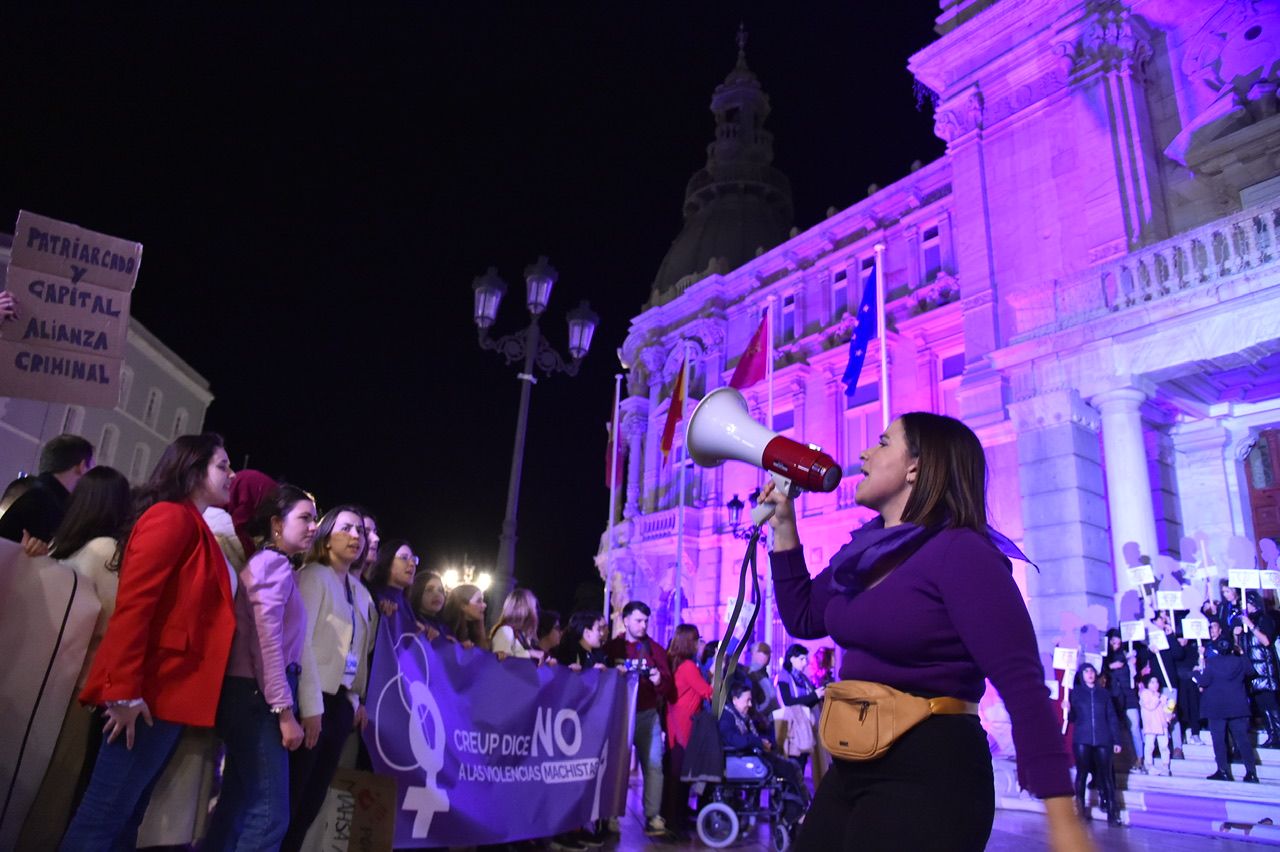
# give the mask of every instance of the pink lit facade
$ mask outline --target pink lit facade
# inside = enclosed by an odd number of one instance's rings
[[[1132,606],[1123,545],[1132,541],[1151,560],[1196,561],[1187,537],[1202,539],[1210,559],[1225,567],[1228,539],[1280,535],[1280,483],[1275,481],[1280,430],[1280,117],[1276,110],[1280,24],[1276,4],[1166,0],[1130,3],[1030,2],[943,2],[938,39],[911,58],[910,70],[936,97],[936,133],[948,144],[945,156],[806,230],[775,238],[779,210],[790,216],[789,185],[769,167],[768,101],[742,60],[712,100],[718,134],[685,202],[686,223],[621,351],[629,370],[621,415],[629,452],[612,551],[598,559],[618,605],[633,597],[655,604],[655,634],[669,636],[675,574],[679,450],[664,464],[658,448],[668,402],[686,347],[693,353],[689,410],[707,392],[726,383],[768,304],[775,310],[774,425],[782,433],[820,445],[848,468],[880,432],[878,342],[873,344],[853,398],[842,385],[852,321],[876,243],[885,243],[891,413],[925,409],[960,417],[980,434],[989,458],[991,518],[1041,566],[1019,574],[1045,651],[1059,640],[1065,613],[1087,622]],[[763,479],[743,464],[688,469],[684,503],[683,616],[710,637],[721,637],[745,545],[728,530],[727,500],[749,494]],[[820,568],[868,513],[853,504],[853,476],[834,493],[801,497],[801,533],[812,570]],[[735,235],[754,208],[762,252],[748,257],[717,247],[716,214],[732,220]],[[763,382],[745,392],[760,421],[766,420],[767,388]],[[775,620],[767,636],[776,649],[787,640]]]

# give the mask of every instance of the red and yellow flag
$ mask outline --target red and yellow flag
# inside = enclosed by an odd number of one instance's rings
[[[766,308],[759,326],[739,361],[728,385],[733,388],[742,389],[751,386],[763,380],[766,375],[769,342],[768,337],[768,313]]]
[[[669,409],[660,444],[661,451],[664,462],[669,455],[674,443],[675,432],[678,424],[682,419],[686,393],[685,381],[687,357],[681,367],[672,395]]]

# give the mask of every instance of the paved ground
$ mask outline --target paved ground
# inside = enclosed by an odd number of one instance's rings
[[[1199,852],[1218,850],[1251,850],[1258,852],[1269,847],[1244,840],[1207,837],[1140,828],[1112,828],[1095,820],[1091,829],[1100,849],[1106,852]],[[1049,852],[1045,818],[1039,814],[998,810],[987,852]],[[606,845],[604,849],[628,852],[635,850],[666,850],[707,849],[696,837],[684,842],[657,843],[643,834],[642,811],[637,783],[639,778],[634,778],[629,798],[627,818],[622,821],[622,838]],[[729,847],[734,852],[772,852],[766,827],[759,827],[751,841],[741,841]]]

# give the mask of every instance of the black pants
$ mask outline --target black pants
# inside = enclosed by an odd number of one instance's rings
[[[1179,683],[1177,712],[1179,720],[1182,724],[1184,737],[1199,734],[1201,728],[1200,721],[1200,693],[1199,688],[1194,682],[1189,674],[1184,675],[1180,673],[1178,679]],[[1180,747],[1181,743],[1171,743],[1171,748]]]
[[[981,852],[988,841],[994,817],[994,778],[987,738],[976,716],[933,716],[906,733],[879,760],[855,762],[835,759],[821,783],[795,844],[797,852],[879,852],[901,852],[905,849],[927,849],[933,852]]]
[[[353,728],[354,710],[344,687],[335,695],[323,694],[324,706],[321,731],[314,749],[302,747],[290,753],[289,786],[292,814],[289,829],[281,848],[293,852],[300,848],[308,830],[322,807],[345,743]]]
[[[1118,812],[1119,804],[1117,800],[1113,768],[1113,745],[1101,746],[1075,742],[1073,746],[1076,768],[1075,788],[1076,798],[1083,801],[1087,801],[1087,777],[1092,774],[1098,789],[1102,807],[1110,814]]]
[[[1210,733],[1212,738],[1215,761],[1218,770],[1228,775],[1232,774],[1230,759],[1230,749],[1225,739],[1228,729],[1235,746],[1239,751],[1247,772],[1251,773],[1256,770],[1256,760],[1253,741],[1248,733],[1249,719],[1243,716],[1229,719],[1213,718],[1208,719]]]

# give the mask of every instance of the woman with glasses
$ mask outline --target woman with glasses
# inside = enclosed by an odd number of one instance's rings
[[[299,684],[302,717],[322,714],[321,727],[315,747],[291,752],[289,788],[293,815],[282,849],[298,850],[312,822],[321,809],[345,743],[353,728],[363,729],[367,723],[364,701],[368,679],[368,662],[376,632],[377,610],[365,586],[351,575],[352,565],[359,565],[367,549],[362,514],[355,506],[345,505],[328,510],[320,520],[303,569],[297,574],[297,583],[307,610],[309,640],[316,664],[314,676],[304,668]],[[321,707],[311,705],[317,693],[321,694]]]
[[[397,637],[404,632],[419,632],[419,624],[412,607],[408,592],[413,583],[419,560],[406,540],[393,540],[389,542],[383,542],[380,556],[364,578],[382,616],[390,620],[393,635]]]

